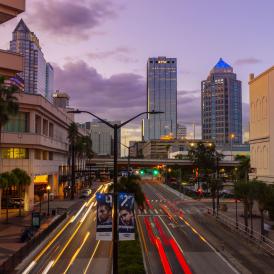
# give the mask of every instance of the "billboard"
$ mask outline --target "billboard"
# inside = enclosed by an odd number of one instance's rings
[[[119,240],[135,240],[135,229],[134,208],[134,196],[133,194],[125,193],[119,193],[118,198],[118,213],[119,219],[118,224]]]
[[[96,233],[96,240],[111,241],[112,241],[112,194],[104,193],[96,193],[97,208],[97,212]]]

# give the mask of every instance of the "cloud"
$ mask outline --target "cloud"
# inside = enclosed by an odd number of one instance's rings
[[[94,60],[95,59],[104,60],[110,58],[112,58],[118,61],[125,63],[135,63],[138,61],[137,59],[132,57],[133,55],[133,50],[129,48],[125,47],[118,47],[115,49],[107,51],[91,52],[86,55],[89,57],[89,58]]]
[[[97,27],[103,24],[104,22],[114,18],[116,14],[114,5],[107,0],[102,0],[98,1],[94,0],[86,1],[75,1],[53,0],[49,0],[45,1],[36,1],[32,3],[32,7],[27,21],[37,26],[44,31],[57,36],[81,39],[87,39],[92,31]]]
[[[262,60],[255,58],[251,57],[249,58],[239,59],[234,62],[235,65],[250,65],[257,64],[262,62]]]
[[[129,73],[115,74],[108,78],[104,78],[96,69],[87,65],[84,61],[73,62],[68,63],[62,68],[56,65],[55,66],[55,87],[63,91],[67,91],[71,98],[70,106],[88,110],[105,118],[111,120],[121,120],[123,121],[138,113],[146,110],[146,97],[145,80],[141,75]],[[90,120],[91,116],[87,119]]]
[[[190,90],[188,91],[184,90],[182,91],[178,91],[178,107],[177,105],[178,111],[178,122],[187,125],[193,124],[194,122],[199,125],[201,122],[201,97],[200,99],[201,91],[199,90]]]

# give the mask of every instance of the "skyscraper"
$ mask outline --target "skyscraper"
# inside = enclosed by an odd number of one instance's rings
[[[232,67],[221,59],[218,62],[210,72],[210,73],[206,80],[202,81],[201,86],[201,102],[202,138],[205,140],[213,140],[217,145],[242,144],[242,96],[241,81],[237,80],[237,76],[233,71]]]
[[[113,129],[108,126],[100,121],[96,119],[92,120],[94,121],[84,123],[80,125],[80,127],[86,129],[89,133],[91,137],[92,141],[92,150],[99,156],[109,156],[113,155],[114,141],[114,133]],[[118,133],[118,144],[122,143],[121,142],[121,130],[119,130]],[[121,121],[107,121],[113,125],[116,124],[121,124]],[[118,147],[118,156],[120,156],[121,152],[120,145]]]
[[[187,134],[187,129],[185,125],[178,124],[177,127],[177,139],[179,139],[186,138]]]
[[[159,58],[149,58],[147,64],[147,111],[163,111],[163,114],[151,115],[147,115],[147,118],[143,120],[142,134],[144,140],[159,139],[163,136],[168,135],[176,138],[177,132],[177,62],[176,58],[157,57]]]
[[[19,73],[19,76],[23,78],[24,82],[24,92],[34,94],[40,93],[41,94],[49,99],[54,89],[53,86],[53,69],[50,64],[46,62],[40,46],[39,41],[35,34],[31,32],[23,20],[21,19],[13,32],[12,36],[12,40],[10,43],[10,51],[22,54],[24,58],[24,68],[22,73]]]

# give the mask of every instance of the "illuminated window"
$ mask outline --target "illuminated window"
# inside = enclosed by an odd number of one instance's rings
[[[1,157],[4,159],[28,159],[29,157],[29,153],[28,149],[22,148],[3,148],[1,151]]]

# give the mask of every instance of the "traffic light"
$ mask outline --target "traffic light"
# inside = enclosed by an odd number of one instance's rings
[[[142,168],[140,171],[140,175],[144,175],[145,172]]]
[[[154,169],[153,172],[153,176],[158,176],[159,174],[159,170],[158,169]]]

